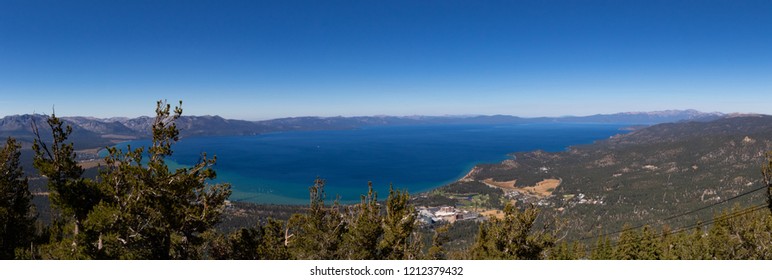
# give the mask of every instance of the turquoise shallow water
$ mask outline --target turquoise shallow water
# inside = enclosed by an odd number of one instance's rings
[[[359,195],[367,192],[367,182],[372,181],[381,198],[387,194],[389,184],[412,193],[424,191],[456,180],[463,176],[477,163],[502,161],[512,152],[537,150],[559,151],[576,144],[587,144],[619,133],[620,124],[530,124],[526,125],[440,125],[369,127],[353,130],[288,132],[272,133],[254,136],[185,138],[173,146],[174,154],[169,160],[175,164],[194,165],[202,152],[217,156],[217,182],[230,182],[234,191],[231,199],[261,203],[304,204],[308,202],[308,188],[317,176],[327,180],[326,192],[329,199],[339,195],[344,203],[358,201]],[[147,145],[149,141],[132,141],[119,144],[118,147]]]

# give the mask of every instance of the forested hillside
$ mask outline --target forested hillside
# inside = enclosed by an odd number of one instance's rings
[[[566,229],[571,238],[586,238],[620,230],[624,224],[678,227],[709,220],[714,216],[734,206],[754,206],[765,201],[765,186],[758,169],[766,160],[766,152],[772,149],[772,117],[755,115],[729,117],[710,122],[695,122],[657,125],[587,145],[573,147],[563,152],[551,153],[539,151],[512,154],[512,158],[499,164],[478,165],[470,176],[472,181],[516,182],[509,190],[509,197],[521,199],[511,194],[546,179],[559,179],[561,184],[548,196],[537,197],[544,213],[567,221]]]

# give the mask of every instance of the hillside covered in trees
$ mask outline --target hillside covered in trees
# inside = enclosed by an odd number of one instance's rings
[[[680,227],[700,221],[706,221],[736,205],[752,206],[765,202],[765,183],[759,175],[759,167],[768,160],[766,152],[772,150],[772,116],[744,115],[723,118],[716,121],[661,124],[620,135],[588,145],[574,146],[563,152],[552,153],[540,151],[514,153],[503,163],[478,165],[464,183],[486,182],[490,183],[509,182],[510,188],[502,188],[510,199],[538,204],[546,216],[558,217],[566,222],[565,228],[569,237],[586,239],[605,233],[620,231],[625,224],[633,226],[643,225]],[[549,179],[559,180],[559,185],[548,194],[528,195],[528,187]]]
[[[466,179],[412,199],[406,191],[392,189],[384,198],[364,187],[360,203],[345,206],[330,200],[325,192],[325,180],[317,178],[310,187],[308,207],[252,206],[229,202],[230,185],[210,183],[216,158],[204,154],[194,167],[169,170],[163,159],[173,153],[173,146],[180,136],[181,109],[159,101],[151,126],[152,144],[148,149],[111,149],[94,176],[87,176],[75,153],[72,127],[52,114],[33,128],[34,172],[43,176],[44,191],[36,194],[48,198],[50,223],[40,222],[38,210],[33,206],[27,173],[20,162],[21,144],[9,137],[0,152],[0,259],[37,259],[772,259],[772,202],[763,200],[772,186],[772,155],[758,152],[771,150],[767,116],[727,118],[705,123],[663,124],[560,153],[519,153],[503,164],[478,166]],[[501,210],[500,214],[466,222],[427,224],[419,222],[416,206],[429,204],[446,205],[466,198],[484,196],[467,206]],[[736,204],[736,208],[696,213],[719,204]],[[547,179],[560,180],[557,186],[537,184]],[[501,182],[512,182],[511,188]]]

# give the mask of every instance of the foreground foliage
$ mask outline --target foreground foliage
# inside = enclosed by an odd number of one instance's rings
[[[470,250],[470,257],[474,259],[541,259],[545,257],[545,251],[554,244],[554,238],[552,234],[548,232],[546,228],[536,231],[533,228],[538,212],[536,208],[530,207],[523,211],[518,210],[513,204],[507,204],[504,209],[504,216],[502,220],[494,217],[489,221],[481,225],[474,245]]]
[[[12,138],[8,138],[5,144],[0,151],[0,259],[14,259],[18,250],[28,247],[31,243],[34,230],[34,222],[36,217],[33,215],[34,210],[31,204],[32,197],[28,188],[28,179],[23,175],[23,171],[19,164],[20,150],[21,146]]]
[[[147,153],[149,160],[144,160],[144,148],[130,149],[124,152],[115,148],[108,148],[109,155],[105,159],[105,164],[96,181],[82,177],[84,170],[77,163],[72,143],[65,143],[72,130],[53,114],[48,120],[54,136],[52,146],[45,145],[39,134],[33,146],[35,153],[35,165],[43,176],[47,178],[52,206],[58,213],[47,233],[48,242],[32,252],[42,258],[63,259],[182,259],[199,258],[203,257],[204,233],[212,229],[219,220],[230,192],[230,186],[226,184],[210,185],[205,182],[216,175],[211,168],[216,159],[207,159],[204,153],[198,164],[190,168],[182,168],[170,171],[163,160],[172,154],[171,145],[178,140],[179,132],[173,122],[182,114],[182,108],[176,107],[172,113],[170,105],[159,101],[152,129],[152,144]]]

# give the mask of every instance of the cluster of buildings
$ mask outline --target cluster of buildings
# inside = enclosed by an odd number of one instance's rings
[[[422,206],[416,208],[419,220],[423,223],[428,224],[436,223],[442,221],[451,223],[464,220],[474,220],[482,217],[479,213],[478,213],[457,209],[453,206],[431,207],[426,207]]]
[[[565,205],[573,207],[580,204],[597,205],[604,205],[605,203],[602,198],[591,198],[582,193],[576,194],[566,194],[562,196],[562,201],[553,195],[545,197],[538,196],[517,191],[509,191],[505,193],[505,197],[516,202],[518,204],[528,205],[530,204],[542,207],[556,207],[556,205]]]
[[[551,200],[552,196],[543,197],[516,190],[511,190],[509,191],[505,191],[505,197],[511,200],[515,200],[517,205],[527,205],[531,204],[539,206],[553,206],[555,202]]]
[[[576,195],[570,194],[563,195],[563,200],[570,206],[574,206],[578,204],[604,205],[604,201],[600,198],[596,199],[587,197],[587,196],[582,193],[580,193]]]

